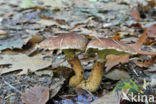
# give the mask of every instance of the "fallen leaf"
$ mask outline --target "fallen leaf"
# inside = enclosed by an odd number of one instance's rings
[[[6,103],[4,99],[0,98],[0,104],[5,104]]]
[[[5,54],[7,55],[1,55],[0,57],[2,57],[0,61],[0,65],[4,65],[6,64],[8,65],[9,63],[10,67],[8,68],[0,68],[0,73],[2,74],[15,71],[19,70],[23,70],[19,73],[19,75],[23,74],[27,74],[28,70],[31,70],[29,71],[34,72],[40,69],[46,68],[47,67],[51,65],[51,59],[47,60],[44,60],[42,55],[40,55],[40,54],[33,57],[28,57],[28,56],[24,54],[13,55],[9,55]]]
[[[97,0],[88,0],[91,2],[97,2]]]
[[[63,84],[64,84],[65,79],[62,77],[58,78],[54,78],[52,81],[52,84],[48,87],[50,87],[50,94],[51,96],[50,95],[51,98],[55,96],[60,90],[61,89]]]
[[[129,37],[127,38],[123,38],[121,41],[127,44],[133,43],[137,41],[139,39],[135,37]]]
[[[118,40],[118,42],[121,38],[119,35],[117,36],[112,37],[112,39]]]
[[[18,36],[13,37],[5,39],[6,40],[2,39],[2,41],[0,38],[0,52],[3,50],[10,49],[11,49],[11,50],[16,48],[20,49],[29,42],[34,43],[32,44],[37,43],[38,43],[42,41],[42,38],[38,35],[31,35],[25,38],[21,38]]]
[[[128,44],[138,53],[136,54],[147,55],[155,56],[156,54],[156,52],[152,52],[144,51],[141,50],[141,47],[146,40],[147,38],[147,30],[145,27],[144,32],[139,39],[135,44]]]
[[[10,39],[0,40],[0,52],[3,50],[8,49],[21,48],[23,48],[21,47],[25,44],[21,38],[8,38]]]
[[[43,71],[38,71],[34,73],[38,76],[45,76],[43,75],[51,76],[52,78],[53,74],[53,71],[51,70],[41,70]]]
[[[23,103],[28,104],[46,104],[46,103],[49,99],[49,88],[48,87],[36,86],[34,87],[33,87],[27,90],[21,97]]]
[[[59,104],[91,104],[91,102],[99,98],[100,97],[93,96],[92,94],[85,90],[81,89],[75,89],[76,94],[75,95],[71,95],[67,94],[68,95],[62,95],[60,96],[62,100],[57,103]]]
[[[156,86],[156,76],[154,72],[153,75],[150,75],[150,81],[151,79],[150,84],[153,88],[154,87]]]
[[[149,68],[148,71],[153,72],[155,72],[156,70],[156,64],[155,64]]]
[[[155,56],[156,54],[156,52],[151,52],[139,50],[138,49],[137,54],[146,55]]]
[[[138,22],[142,21],[141,20],[140,14],[137,8],[134,8],[132,9],[130,14],[132,18]]]
[[[136,51],[140,50],[141,47],[146,40],[147,38],[146,32],[147,34],[147,29],[144,29],[144,32],[139,39],[135,44],[131,44],[131,45]]]
[[[140,89],[139,88],[132,79],[122,79],[124,80],[120,80],[114,89],[116,91],[126,90],[129,89],[129,92],[135,92],[133,91],[140,92]]]
[[[37,35],[30,35],[32,36],[28,36],[25,40],[24,38],[23,41],[25,44],[29,42],[34,43],[38,43],[42,41],[43,40],[41,36]]]
[[[155,0],[151,0],[149,1],[148,2],[148,6],[153,7],[156,5],[156,1]]]
[[[20,5],[21,8],[28,8],[36,6],[35,5],[33,1],[31,0],[23,0]]]
[[[110,92],[105,95],[99,99],[96,100],[91,103],[92,104],[120,104],[120,97],[117,93],[116,91],[111,91],[113,92]]]
[[[39,20],[35,22],[37,23],[44,27],[45,26],[50,26],[57,25],[59,24],[55,21],[43,19]]]
[[[134,28],[132,27],[137,28],[143,29],[141,28],[143,28],[141,24],[139,23],[132,23],[128,25],[130,28]]]
[[[151,40],[150,39],[146,40],[147,41],[143,44],[147,45],[150,45],[154,43],[156,43],[156,40]]]
[[[46,6],[50,6],[54,8],[62,8],[66,7],[65,3],[61,0],[42,0],[42,1],[45,7]],[[70,3],[72,2],[68,3],[68,4],[72,4]]]
[[[105,74],[104,73],[104,77],[108,78],[112,80],[117,80],[126,79],[130,78],[129,74],[125,71],[124,70],[114,69],[116,70],[112,70]]]
[[[108,71],[114,66],[120,63],[124,63],[129,62],[129,56],[131,55],[109,55],[106,57],[106,61],[107,60],[105,65],[106,69],[105,68],[106,72]]]
[[[97,38],[102,37],[103,37],[102,34],[97,33],[95,30],[89,30],[85,28],[80,28],[80,29],[82,33],[82,34],[86,35],[84,34],[89,34],[90,38],[93,37]]]
[[[147,31],[148,37],[155,38],[156,38],[156,24],[153,24],[153,25],[149,27]]]
[[[0,35],[8,35],[8,33],[3,30],[0,30]]]
[[[151,80],[150,84],[153,88],[154,87],[156,86],[156,79],[154,78],[152,79]]]
[[[144,62],[140,62],[138,58],[133,59],[133,62],[137,65],[141,67],[148,67],[154,64],[154,63],[156,59],[155,55],[154,57],[152,57],[148,60],[142,61]]]

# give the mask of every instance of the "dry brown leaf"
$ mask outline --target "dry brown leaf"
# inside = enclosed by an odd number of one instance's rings
[[[106,61],[107,60],[105,65],[106,67],[106,73],[108,71],[114,66],[120,63],[124,63],[129,62],[129,56],[131,55],[109,55],[106,57]]]
[[[138,58],[133,59],[133,62],[137,65],[141,67],[148,67],[154,64],[155,60],[156,60],[156,56],[152,57],[150,59],[143,62],[140,62]]]
[[[41,36],[37,35],[32,35],[23,40],[25,44],[29,42],[36,43],[38,43],[42,41],[43,39],[42,40]]]
[[[149,1],[148,2],[148,6],[153,7],[156,5],[156,4],[155,0],[151,0]]]
[[[119,55],[108,55],[106,58],[107,61],[105,65],[106,67],[106,71],[108,71],[114,66],[120,63],[124,63],[129,62],[129,56],[131,55],[121,55],[123,56]],[[138,53],[136,54],[149,55],[155,56],[156,54],[156,52],[154,52],[142,51],[141,48],[142,44],[144,43],[147,38],[146,32],[147,34],[147,29],[144,29],[144,32],[139,39],[135,44],[130,44],[130,46]]]
[[[142,21],[141,20],[140,14],[137,8],[134,8],[132,9],[130,14],[132,18],[138,22]]]
[[[120,69],[114,69],[104,74],[104,78],[105,77],[112,80],[118,80],[125,79],[129,79],[130,77],[127,71]]]
[[[156,40],[151,40],[150,39],[146,40],[147,41],[143,44],[147,45],[150,45],[154,43],[156,43]]]
[[[28,45],[26,44],[31,43],[34,45],[36,45],[34,44],[42,41],[42,38],[38,35],[33,35],[23,38],[21,38],[18,36],[5,39],[1,40],[0,41],[0,52],[7,49],[22,49],[24,45]]]
[[[138,53],[136,54],[149,55],[154,55],[152,56],[156,55],[156,52],[152,52],[144,51],[141,50],[141,47],[146,40],[147,38],[147,29],[144,29],[144,32],[139,39],[135,44],[130,44],[130,46],[134,49],[136,49],[134,50]]]
[[[146,32],[147,34],[147,29],[144,29],[144,32],[139,39],[135,44],[131,44],[131,45],[136,51],[140,50],[141,47],[146,40],[147,38]]]
[[[48,87],[36,86],[34,87],[33,87],[26,91],[21,97],[23,103],[26,104],[46,104],[46,103],[49,99],[49,88]]]
[[[138,49],[137,54],[145,55],[149,55],[154,56],[156,55],[156,52],[151,52],[139,50]]]
[[[148,37],[155,38],[156,38],[156,24],[153,24],[153,25],[149,27],[147,32],[148,36]]]
[[[120,41],[121,37],[118,35],[111,38],[119,41]]]
[[[102,97],[92,102],[91,104],[120,104],[120,99],[121,99],[119,95],[120,94],[114,91],[112,91],[108,93]]]
[[[40,54],[33,57],[28,57],[28,56],[24,54],[12,55],[6,55],[8,54],[0,56],[1,57],[0,64],[1,65],[9,64],[11,66],[8,68],[0,68],[0,74],[2,74],[15,71],[19,70],[23,70],[18,74],[22,75],[20,74],[27,74],[28,70],[31,70],[29,71],[34,72],[40,69],[41,69],[45,68],[51,65],[51,59],[47,60],[43,60],[43,56],[41,55]]]

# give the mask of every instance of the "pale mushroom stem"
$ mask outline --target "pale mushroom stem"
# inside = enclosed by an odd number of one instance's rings
[[[77,87],[80,88],[91,91],[91,92],[95,92],[99,87],[100,84],[102,80],[103,71],[104,63],[97,61],[94,63],[94,65],[90,75],[87,80],[82,81]]]
[[[66,56],[66,58],[69,64],[70,64],[74,71],[75,75],[70,78],[69,82],[69,86],[74,87],[76,87],[84,78],[84,73],[83,68],[80,61],[76,55],[75,55],[74,51],[70,50],[64,50],[64,52]]]

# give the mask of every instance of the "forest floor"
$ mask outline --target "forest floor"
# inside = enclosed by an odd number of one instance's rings
[[[0,0],[0,104],[68,104],[139,104],[156,104],[156,57],[154,54],[156,54],[156,1],[152,0],[87,0],[20,0]],[[137,52],[135,55],[131,55],[127,58],[121,56],[116,58],[115,57],[107,58],[107,61],[105,65],[102,81],[97,91],[93,93],[89,91],[69,87],[69,79],[74,73],[70,65],[65,59],[65,55],[60,51],[52,51],[43,49],[39,50],[36,48],[41,41],[48,38],[59,34],[60,33],[72,33],[83,34],[88,40],[106,38],[124,42],[126,44],[133,44],[137,43],[140,44],[134,47]],[[95,58],[87,58],[84,51],[78,54],[78,55],[85,72],[84,76],[86,80],[92,69]],[[140,50],[151,52],[153,52],[153,54],[146,54],[145,52],[141,53]],[[109,69],[106,73],[105,69]],[[130,95],[134,93],[134,96]]]

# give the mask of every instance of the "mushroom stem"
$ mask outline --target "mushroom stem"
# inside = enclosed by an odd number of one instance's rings
[[[84,74],[82,65],[81,65],[80,61],[76,55],[73,59],[69,60],[68,61],[72,67],[75,73],[75,75],[71,77],[69,82],[69,86],[74,87],[78,85],[84,78]]]
[[[67,60],[69,64],[70,64],[74,71],[75,75],[71,77],[69,82],[69,86],[74,87],[75,87],[84,79],[84,75],[83,68],[80,61],[77,56],[76,56],[74,51],[70,50],[64,50],[63,52],[65,53],[66,57]]]
[[[92,92],[94,92],[98,89],[102,79],[103,71],[103,66],[104,66],[102,62],[97,61],[94,63],[93,70],[92,69],[91,74],[88,78],[88,79],[81,82],[77,87],[80,88],[91,91]]]

